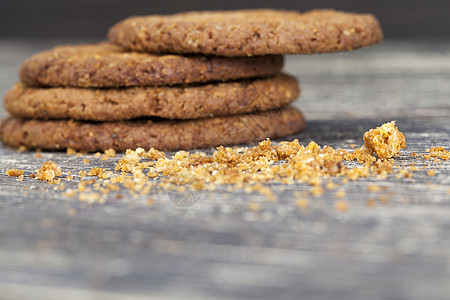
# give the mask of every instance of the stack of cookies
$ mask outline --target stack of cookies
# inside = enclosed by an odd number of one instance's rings
[[[281,72],[284,54],[309,54],[350,50],[379,42],[383,36],[377,20],[373,16],[322,10],[304,13],[269,10],[245,10],[222,12],[194,12],[165,16],[131,17],[113,26],[108,35],[109,41],[91,45],[62,46],[35,55],[25,61],[20,70],[20,83],[15,84],[5,97],[4,102],[6,108],[12,116],[1,123],[0,137],[8,145],[52,150],[71,148],[84,151],[100,151],[112,148],[118,151],[140,147],[170,150],[198,148],[245,143],[286,136],[305,128],[305,122],[301,113],[288,105],[300,95],[300,89],[295,78]]]

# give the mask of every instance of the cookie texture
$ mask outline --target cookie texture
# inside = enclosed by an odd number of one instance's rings
[[[25,61],[20,68],[19,74],[21,81],[29,85],[85,87],[120,87],[181,84],[196,82],[221,81],[244,78],[258,77],[274,75],[282,69],[283,59],[280,55],[246,58],[232,58],[209,56],[187,55],[161,55],[131,52],[126,52],[123,48],[107,42],[96,44],[90,44],[61,46],[36,54]]]
[[[315,10],[303,13],[292,11],[283,11],[266,9],[255,10],[190,12],[164,16],[160,15],[140,16],[131,17],[113,26],[108,33],[109,40],[128,49],[158,53],[200,53],[208,55],[233,56],[249,56],[275,54],[307,54],[346,51],[370,45],[382,41],[383,35],[379,23],[373,15],[350,13],[332,10]]]
[[[80,122],[69,120],[27,120],[11,117],[4,120],[0,126],[0,137],[8,145],[15,147],[25,146],[30,149],[62,150],[68,148],[89,152],[102,151],[112,148],[119,152],[140,147],[147,149],[151,147],[164,150],[189,149],[254,142],[267,138],[276,138],[295,133],[305,127],[305,121],[301,113],[294,108],[289,107],[281,110],[250,114],[182,121],[158,120],[148,120],[113,122]]]
[[[118,89],[70,88],[45,88],[29,87],[21,83],[17,83],[9,90],[4,99],[4,107],[14,116],[24,118],[49,119],[69,119],[99,121],[111,121],[131,119],[142,117],[159,117],[173,119],[189,119],[236,114],[259,111],[265,111],[284,106],[293,101],[299,96],[300,90],[296,78],[282,73],[275,76],[262,79],[244,80],[222,83],[216,83],[193,86],[134,87]]]

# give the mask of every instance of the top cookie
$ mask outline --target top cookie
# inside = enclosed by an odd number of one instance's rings
[[[166,85],[181,84],[197,82],[222,81],[253,77],[262,77],[276,74],[281,70],[283,63],[283,56],[263,56],[248,58],[238,58],[173,55],[156,55],[144,53],[126,52],[122,47],[106,42],[97,44],[71,45],[57,47],[37,54],[26,60],[21,67],[19,73],[20,79],[28,85],[37,86],[106,87],[120,87]]]
[[[158,53],[200,53],[208,55],[231,56],[247,56],[277,54],[307,54],[346,51],[370,45],[381,41],[383,37],[382,31],[376,18],[372,15],[341,12],[332,10],[315,10],[303,13],[292,11],[282,11],[266,9],[256,10],[189,12],[166,16],[156,15],[131,17],[113,26],[108,33],[108,39],[128,49]]]

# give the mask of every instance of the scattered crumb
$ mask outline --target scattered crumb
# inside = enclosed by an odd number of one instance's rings
[[[435,176],[436,174],[435,170],[428,170],[427,173],[428,176]]]
[[[36,152],[34,156],[36,158],[42,158],[43,156],[41,152],[41,149],[36,149]]]
[[[18,153],[22,153],[28,151],[28,148],[24,146],[20,146],[17,150]]]
[[[345,190],[340,190],[335,193],[336,198],[344,198],[346,194]]]
[[[372,184],[368,186],[367,189],[370,192],[379,192],[381,189],[381,187],[377,185]]]
[[[104,151],[104,152],[107,157],[115,157],[116,155],[116,151],[113,149],[111,148]]]
[[[16,177],[23,176],[24,172],[24,170],[18,169],[10,169],[6,171],[5,174],[12,177]]]
[[[71,156],[75,155],[77,154],[76,150],[75,150],[72,148],[67,148],[66,151],[66,155]]]
[[[297,207],[302,208],[300,209],[304,209],[307,208],[309,204],[307,199],[305,198],[301,198],[299,199],[298,199],[296,203]]]
[[[381,195],[378,197],[378,201],[381,203],[385,204],[389,203],[389,199],[388,195]]]
[[[40,180],[47,181],[51,181],[57,177],[62,175],[62,173],[61,168],[57,164],[50,160],[45,162],[44,162],[42,167],[41,168],[37,170],[36,178]]]
[[[366,206],[369,207],[374,207],[376,203],[375,199],[371,198],[369,198],[366,202]]]
[[[348,203],[346,201],[342,200],[339,200],[335,202],[335,209],[341,212],[345,212],[344,211],[348,210]]]
[[[104,203],[108,194],[114,191],[119,191],[123,188],[128,190],[132,197],[170,189],[180,192],[205,189],[211,191],[220,185],[226,185],[228,190],[243,189],[249,193],[256,192],[266,196],[269,201],[278,199],[271,187],[272,183],[287,185],[295,183],[305,183],[311,186],[310,191],[296,196],[296,206],[302,209],[308,207],[308,195],[318,197],[324,194],[324,188],[330,190],[340,187],[340,183],[347,183],[365,176],[384,180],[389,175],[398,178],[410,178],[419,169],[413,162],[407,167],[394,166],[394,157],[406,146],[403,133],[399,132],[393,121],[364,133],[365,146],[358,147],[354,144],[350,144],[351,151],[324,146],[311,142],[307,145],[301,145],[297,140],[273,144],[268,138],[252,148],[242,147],[219,147],[210,155],[200,152],[178,151],[169,157],[163,152],[152,148],[146,152],[144,148],[128,149],[116,165],[114,171],[108,171],[103,168],[93,168],[88,171],[78,171],[81,179],[76,189],[67,189],[58,176],[63,175],[58,165],[48,160],[36,173],[29,176],[57,185],[52,190],[63,190],[66,197],[77,197],[81,201],[92,203]],[[426,160],[449,160],[449,152],[442,147],[430,147],[425,154],[411,153],[412,157],[421,157]],[[347,194],[342,187],[334,193],[337,200],[334,207],[340,211],[348,210],[348,203],[343,200]],[[386,194],[367,200],[366,207],[375,207],[376,201],[387,204],[392,195]],[[117,155],[113,149],[108,149],[102,155],[99,151],[94,155],[104,160]],[[19,180],[23,180],[23,170],[12,169],[5,172],[9,176],[16,176]],[[251,202],[247,205],[250,211],[262,211],[262,203]],[[379,192],[382,188],[374,183],[366,187],[369,192]],[[77,153],[74,149],[68,148],[66,154],[82,156],[82,152]],[[156,201],[152,198],[147,198],[147,205],[151,206]],[[69,181],[74,180],[69,171],[65,179]],[[428,170],[427,175],[436,176],[435,170]],[[335,178],[339,178],[339,185],[334,184]],[[116,198],[120,199],[124,196],[117,193]],[[91,163],[85,157],[83,163]]]
[[[250,202],[248,205],[248,209],[253,212],[257,212],[261,211],[261,204],[256,202]]]
[[[312,187],[311,192],[312,196],[317,197],[322,196],[324,192],[323,188],[319,185],[316,185]]]
[[[375,152],[379,159],[386,159],[391,158],[396,156],[401,149],[406,147],[405,138],[395,125],[395,121],[391,121],[380,126],[365,133],[363,138],[367,149],[372,152]]]

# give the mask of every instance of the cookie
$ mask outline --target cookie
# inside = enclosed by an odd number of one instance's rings
[[[382,31],[376,18],[370,14],[349,13],[331,10],[315,10],[303,13],[292,11],[283,11],[266,9],[256,10],[190,12],[166,16],[156,15],[131,17],[113,26],[108,33],[109,40],[128,49],[158,53],[200,53],[208,55],[231,56],[245,56],[285,54],[307,54],[346,51],[370,45],[381,41],[383,37]]]
[[[268,76],[276,74],[281,70],[283,63],[283,56],[270,56],[246,58],[235,58],[175,55],[158,55],[130,52],[126,52],[121,47],[105,42],[97,44],[62,46],[39,53],[26,60],[21,67],[19,72],[20,80],[28,85],[87,87],[119,87],[165,85],[181,84],[196,82],[223,81],[235,79]]]
[[[7,144],[14,147],[24,146],[30,149],[41,148],[39,149],[56,150],[71,148],[77,150],[90,152],[101,151],[112,148],[119,152],[140,147],[147,149],[151,147],[166,150],[202,148],[223,145],[231,145],[259,141],[266,138],[273,138],[282,137],[297,132],[305,127],[305,121],[301,113],[294,108],[289,107],[281,110],[250,114],[182,121],[158,120],[143,120],[112,122],[80,122],[69,120],[27,120],[11,117],[3,121],[0,127],[0,137]]]
[[[4,106],[14,116],[24,118],[49,119],[69,119],[99,121],[111,121],[131,119],[142,117],[159,117],[173,119],[189,119],[236,114],[258,111],[265,111],[284,106],[293,101],[299,96],[300,91],[296,78],[282,73],[275,76],[262,79],[244,80],[222,83],[215,83],[192,86],[133,87],[120,89],[68,88],[43,88],[29,87],[21,83],[16,83],[10,91],[5,95]]]

